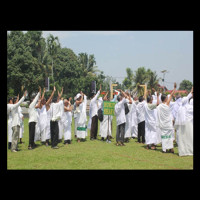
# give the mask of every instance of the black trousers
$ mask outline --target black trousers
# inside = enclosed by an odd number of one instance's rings
[[[35,128],[36,122],[30,122],[29,125],[29,146],[32,147],[34,146],[34,142],[35,132]]]
[[[124,143],[125,128],[125,123],[124,123],[122,124],[121,124],[117,126],[116,135],[116,142],[123,142]]]
[[[97,138],[98,126],[98,119],[97,115],[95,116],[93,116],[92,119],[91,125],[90,138],[92,138],[96,139]]]
[[[140,140],[142,136],[142,143],[145,143],[145,121],[143,121],[139,123],[138,126],[138,142],[141,142],[141,140]]]
[[[58,121],[50,121],[50,126],[51,140],[51,147],[53,147],[57,146],[58,142],[59,130]]]

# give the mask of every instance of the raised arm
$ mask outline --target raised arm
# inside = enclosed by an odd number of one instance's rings
[[[51,95],[46,103],[46,105],[49,105],[51,101],[56,90],[55,85]]]
[[[43,90],[43,92],[41,100],[43,100],[45,92],[46,91],[44,87]]]
[[[157,91],[157,107],[159,104],[159,91]]]
[[[109,92],[108,90],[103,99],[105,102],[107,100],[107,96]]]
[[[38,100],[41,93],[41,87],[39,85],[39,92],[38,93],[32,102],[29,106],[29,108],[31,108],[35,107],[36,104]]]
[[[27,92],[28,91],[25,91],[23,97],[15,104],[10,108],[13,109],[14,109],[18,107],[24,100],[26,96]]]
[[[176,83],[174,83],[174,88],[170,95],[170,97],[168,99],[166,104],[169,105],[172,97],[175,92],[176,88]]]

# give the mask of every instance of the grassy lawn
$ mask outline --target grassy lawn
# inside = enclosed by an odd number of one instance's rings
[[[66,146],[62,143],[58,143],[59,149],[51,149],[50,145],[48,147],[41,145],[40,141],[36,142],[39,146],[33,150],[28,150],[28,119],[24,119],[25,132],[23,138],[23,144],[19,144],[18,147],[21,151],[13,154],[9,149],[7,152],[7,169],[148,169],[193,169],[193,156],[181,157],[178,156],[178,150],[176,146],[174,149],[176,154],[164,154],[160,151],[162,150],[161,145],[158,146],[156,151],[154,150],[146,150],[144,144],[140,144],[136,143],[137,139],[131,139],[129,143],[125,143],[127,146],[116,146],[116,140],[115,142],[116,134],[116,120],[114,116],[113,124],[113,128],[112,135],[114,138],[110,144],[105,142],[100,141],[100,136],[98,136],[98,140],[90,141],[89,137],[91,132],[88,129],[88,135],[85,142],[78,143],[74,137],[74,123],[72,126],[72,144]]]

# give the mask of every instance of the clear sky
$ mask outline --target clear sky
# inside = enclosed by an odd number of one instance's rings
[[[168,72],[165,76],[165,84],[168,89],[173,89],[173,82],[177,82],[178,88],[180,82],[185,79],[191,81],[193,84],[193,31],[43,31],[43,37],[47,37],[50,33],[58,37],[62,47],[66,47],[72,49],[77,56],[80,53],[94,54],[96,60],[96,64],[99,70],[104,71],[105,75],[111,76],[121,83],[126,76],[126,68],[129,67],[134,71],[139,67],[144,66],[147,70],[149,67],[152,71],[156,71],[159,77],[163,78],[162,70],[167,70]]]

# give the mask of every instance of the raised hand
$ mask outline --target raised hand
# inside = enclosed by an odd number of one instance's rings
[[[56,89],[56,88],[55,85],[53,90],[55,93]]]
[[[24,93],[24,97],[26,97],[27,93],[27,89]]]
[[[174,83],[174,88],[176,88],[176,83]]]

